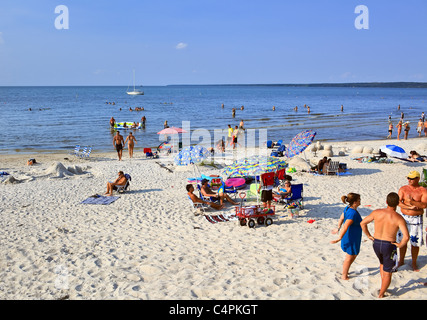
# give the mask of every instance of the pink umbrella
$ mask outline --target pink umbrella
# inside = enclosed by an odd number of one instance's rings
[[[173,127],[168,127],[170,128],[166,128],[158,132],[157,134],[171,134],[186,133],[187,131],[181,128]]]

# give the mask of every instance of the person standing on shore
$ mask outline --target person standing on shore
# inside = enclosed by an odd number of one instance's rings
[[[395,271],[397,259],[397,248],[401,248],[406,245],[409,239],[409,235],[405,221],[396,211],[397,206],[399,203],[399,196],[394,192],[392,192],[387,195],[386,204],[387,202],[387,208],[374,210],[370,215],[364,218],[360,224],[363,231],[369,239],[373,241],[373,249],[380,262],[381,287],[379,293],[379,298],[383,298],[386,291],[390,285],[393,271]],[[370,235],[367,225],[373,221],[374,221],[374,236]],[[396,242],[396,236],[399,229],[400,229],[403,235],[399,243]]]
[[[119,131],[117,131],[116,134],[113,139],[113,146],[115,147],[118,154],[119,161],[121,161],[122,157],[122,153],[124,144],[123,136],[121,135]]]
[[[404,139],[407,140],[408,138],[408,134],[410,129],[409,122],[410,121],[406,121],[404,124]]]
[[[424,128],[424,123],[422,119],[423,118],[420,118],[418,123],[417,125],[417,129],[416,129],[418,133],[419,137],[421,137],[421,134]]]
[[[419,184],[420,174],[418,171],[412,171],[407,175],[408,185],[402,186],[399,190],[398,194],[400,199],[399,204],[401,211],[401,215],[406,222],[407,228],[409,231],[411,248],[412,262],[412,267],[414,271],[419,271],[417,264],[417,260],[420,247],[424,244],[423,231],[423,218],[424,210],[427,206],[427,190]],[[406,244],[400,248],[399,267],[403,265],[407,249],[407,245]],[[404,234],[402,229],[397,234],[397,241],[400,242]]]
[[[233,142],[233,129],[229,123],[228,125],[228,133],[227,142],[227,146],[232,146]]]
[[[402,120],[399,120],[397,127],[396,125],[397,131],[397,140],[400,140],[400,136],[402,129]]]
[[[388,134],[387,139],[392,138],[393,125],[391,121],[389,121],[389,127],[388,131],[389,135]]]
[[[134,135],[133,137],[133,135],[131,131],[126,139],[124,143],[125,146],[127,142],[128,144],[129,154],[130,158],[133,158],[133,154],[134,144],[138,143]]]
[[[342,275],[342,280],[349,280],[348,274],[350,266],[355,260],[360,251],[362,231],[359,223],[363,220],[357,210],[361,203],[361,198],[359,194],[354,193],[350,193],[346,196],[342,196],[341,199],[343,203],[348,203],[348,206],[344,210],[340,217],[339,221],[338,228],[331,231],[332,234],[336,234],[339,232],[339,239],[331,241],[331,245],[341,241],[341,248],[346,254],[346,256],[343,264]],[[343,223],[344,223],[344,227],[340,230]]]

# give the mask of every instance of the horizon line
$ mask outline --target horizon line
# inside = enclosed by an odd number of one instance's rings
[[[283,86],[290,87],[295,86],[299,87],[306,86],[322,86],[326,87],[329,86],[334,87],[338,86],[353,87],[376,87],[390,87],[388,86],[395,87],[402,86],[410,88],[427,88],[427,82],[399,81],[390,82],[378,81],[373,82],[339,82],[333,83],[329,82],[307,83],[259,83],[247,84],[243,83],[227,84],[176,84],[154,85],[141,85],[137,87],[161,87],[184,86]],[[0,87],[127,87],[127,85],[99,85],[93,84],[95,85],[0,85]]]

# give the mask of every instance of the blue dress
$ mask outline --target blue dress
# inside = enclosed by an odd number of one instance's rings
[[[344,210],[344,220],[343,225],[349,219],[354,221],[349,227],[343,237],[341,241],[341,247],[343,251],[350,255],[358,255],[360,251],[361,240],[362,234],[362,230],[360,224],[362,219],[358,211],[351,208],[348,205]]]

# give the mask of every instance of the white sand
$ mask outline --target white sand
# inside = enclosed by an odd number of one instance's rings
[[[123,162],[119,162],[115,153],[103,154],[93,152],[90,160],[75,159],[65,154],[32,154],[39,164],[31,167],[26,166],[27,155],[1,156],[0,170],[10,173],[17,181],[10,183],[8,176],[1,178],[0,189],[1,198],[0,211],[0,299],[375,299],[380,285],[379,263],[373,251],[371,242],[363,234],[361,251],[351,269],[350,280],[341,280],[341,272],[344,255],[339,244],[331,245],[330,241],[336,238],[329,232],[337,226],[338,219],[345,205],[340,202],[340,197],[350,192],[360,193],[363,201],[359,211],[363,218],[374,209],[384,207],[386,195],[407,183],[405,176],[412,168],[421,172],[425,165],[398,161],[392,164],[360,163],[351,159],[363,155],[346,152],[346,156],[334,156],[333,160],[347,163],[351,175],[340,176],[317,176],[299,171],[293,174],[293,182],[304,183],[305,208],[299,218],[291,219],[281,205],[277,206],[274,224],[270,226],[242,227],[235,221],[211,224],[203,216],[194,216],[187,199],[185,188],[187,178],[196,176],[192,171],[171,166],[172,174],[160,166],[153,160],[146,160],[138,147],[132,160],[125,149]],[[393,276],[387,299],[427,300],[427,290],[418,283],[427,281],[427,251],[423,245],[418,260],[420,272],[411,271],[409,249],[405,264]],[[132,175],[131,189],[110,205],[87,205],[79,203],[92,195],[105,193],[107,181],[115,178],[119,169]],[[419,143],[427,143],[425,137],[398,142],[394,140],[384,141],[330,143],[336,155],[341,147],[352,148],[358,145],[376,148],[386,143],[398,144],[408,151],[415,149],[422,154],[427,152]],[[209,167],[199,167],[204,174],[216,174],[222,170]],[[211,214],[233,212],[233,207],[228,204],[225,210],[220,212],[210,209]],[[313,154],[307,151],[306,158],[313,158]],[[313,218],[315,223],[306,223]],[[316,160],[321,159],[319,151]]]

